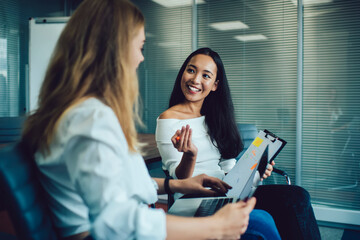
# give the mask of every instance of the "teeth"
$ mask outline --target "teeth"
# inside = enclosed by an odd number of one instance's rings
[[[191,91],[198,92],[201,90],[196,88],[195,88],[191,86],[188,86]]]

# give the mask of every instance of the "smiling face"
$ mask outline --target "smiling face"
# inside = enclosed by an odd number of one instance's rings
[[[186,100],[190,102],[203,102],[205,98],[209,95],[211,91],[216,91],[218,85],[217,76],[217,67],[213,59],[209,56],[201,54],[198,54],[191,58],[184,71],[182,76],[181,83],[181,88]]]

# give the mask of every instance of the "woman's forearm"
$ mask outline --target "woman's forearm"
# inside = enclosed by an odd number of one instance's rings
[[[170,179],[168,183],[169,185],[169,190],[173,193],[177,192],[184,193],[184,187],[186,190],[186,187],[183,182],[185,182],[182,180]],[[165,181],[165,179],[163,178],[153,178],[156,182],[158,186],[158,190],[157,193],[160,194],[164,194],[166,193],[164,185]]]
[[[183,179],[191,177],[193,174],[194,169],[195,167],[196,159],[197,155],[187,154],[189,153],[183,153],[183,155],[180,163],[177,167],[175,171],[175,173],[178,179]]]
[[[170,179],[168,183],[169,185],[169,190],[173,193],[177,192],[181,193],[185,193],[190,190],[192,186],[189,187],[189,185],[185,183],[186,181],[179,179],[181,180],[174,179]],[[165,183],[165,179],[163,178],[153,178],[156,182],[158,186],[157,194],[164,194],[166,193],[164,185]]]
[[[217,239],[217,236],[221,237],[221,229],[219,226],[220,224],[214,220],[214,222],[211,217],[195,218],[191,218],[181,217],[171,215],[167,215],[167,240],[185,240],[190,239],[188,240],[205,239]]]

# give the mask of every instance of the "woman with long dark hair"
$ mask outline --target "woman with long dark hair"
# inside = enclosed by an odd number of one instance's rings
[[[234,110],[229,87],[223,64],[219,55],[209,48],[201,48],[190,54],[184,62],[178,73],[170,99],[169,108],[159,116],[157,121],[156,138],[158,148],[162,158],[163,168],[172,178],[184,179],[204,173],[222,180],[225,175],[235,164],[235,158],[243,148],[234,117]],[[258,187],[254,195],[257,199],[256,208],[263,209],[271,214],[283,239],[320,239],[319,231],[310,201],[309,193],[304,189],[298,186],[278,185],[267,185]],[[267,168],[262,178],[266,178],[271,175],[274,163],[273,161]],[[253,218],[250,214],[250,225]],[[176,193],[175,198],[181,196]]]
[[[160,115],[157,124],[156,139],[163,163],[163,168],[169,172],[170,176],[179,179],[184,179],[204,173],[208,175],[222,179],[225,173],[234,166],[236,157],[243,147],[235,122],[234,111],[229,88],[223,64],[218,54],[208,48],[201,48],[189,55],[183,64],[177,76],[170,100],[169,109]],[[278,231],[271,216],[263,210],[254,210],[250,215],[249,223],[257,234],[261,235],[260,239],[280,239]]]
[[[163,169],[169,172],[170,176],[181,179],[197,175],[204,172],[209,175],[222,179],[227,172],[235,165],[235,159],[244,147],[240,137],[234,115],[234,109],[230,91],[223,63],[219,55],[214,51],[209,48],[200,48],[189,55],[184,62],[180,69],[176,79],[169,103],[169,109],[162,113],[157,121],[156,139],[159,150],[162,157]],[[263,177],[265,178],[271,174],[272,166],[270,165],[265,173]]]

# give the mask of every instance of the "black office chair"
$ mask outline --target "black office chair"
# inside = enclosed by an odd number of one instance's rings
[[[46,202],[45,202],[43,190],[36,176],[37,169],[34,162],[26,156],[24,154],[20,143],[13,143],[0,149],[0,193],[4,207],[7,210],[14,227],[16,231],[17,239],[49,240],[58,239],[56,231],[52,224]]]
[[[38,179],[38,170],[34,161],[25,155],[23,147],[19,141],[8,145],[0,149],[0,193],[1,199],[0,203],[3,205],[0,209],[6,209],[9,215],[16,232],[16,239],[27,240],[55,240],[59,239],[57,232],[52,223],[46,201],[46,195]],[[93,236],[88,236],[83,240],[93,240]]]

